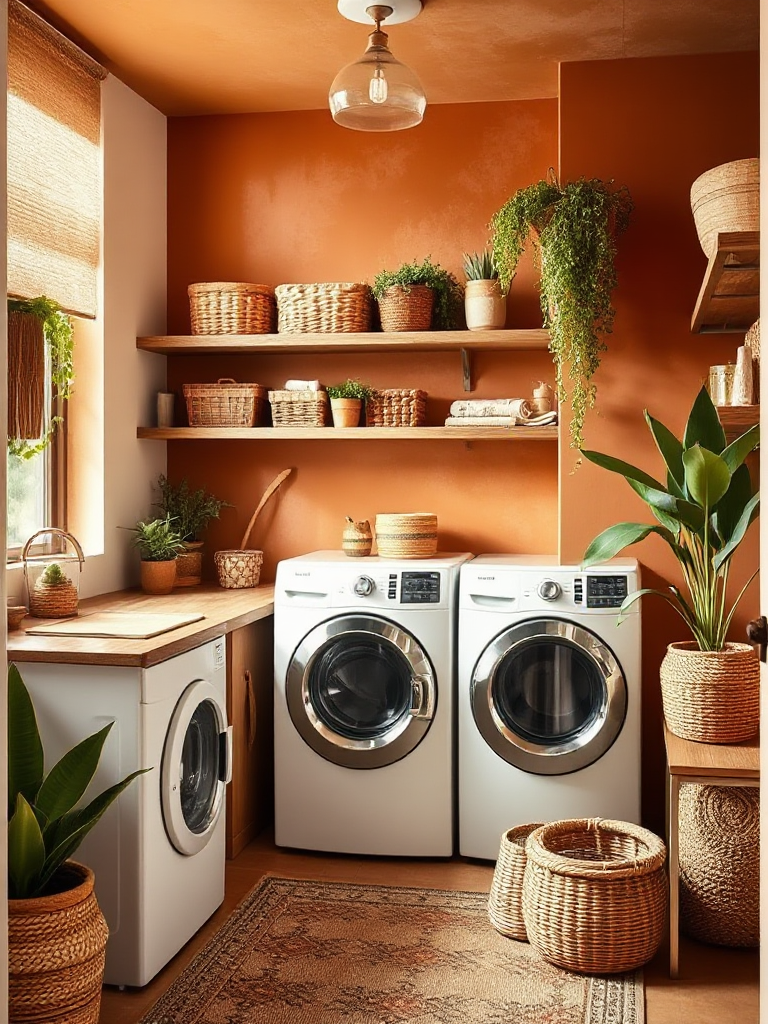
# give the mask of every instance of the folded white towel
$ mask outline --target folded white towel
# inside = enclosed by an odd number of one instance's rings
[[[527,419],[533,414],[527,399],[512,399],[460,400],[452,403],[449,412],[452,417],[460,417],[464,416],[479,417],[491,416],[496,417],[511,417],[518,420]]]
[[[319,391],[324,390],[323,386],[319,380],[307,380],[291,379],[286,381],[284,389],[292,391]]]
[[[557,411],[552,411],[543,415],[522,419],[510,416],[449,416],[445,421],[445,426],[503,426],[507,427],[520,426],[542,426],[557,423]]]

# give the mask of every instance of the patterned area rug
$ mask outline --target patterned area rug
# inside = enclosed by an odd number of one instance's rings
[[[513,1024],[644,1024],[644,1002],[642,973],[610,977],[587,977],[560,970],[540,959],[527,944],[503,937],[488,923],[487,894],[293,880],[267,876],[253,889],[219,931],[139,1024]]]

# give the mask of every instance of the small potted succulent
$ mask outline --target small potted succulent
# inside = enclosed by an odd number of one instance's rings
[[[420,263],[404,263],[396,271],[381,271],[374,279],[372,289],[379,306],[382,330],[396,332],[401,331],[448,330],[461,328],[463,317],[463,290],[455,276],[427,257]]]
[[[474,330],[500,329],[504,327],[506,319],[506,291],[501,288],[498,272],[491,252],[485,250],[481,253],[464,254],[464,272],[466,279],[464,304],[467,329]]]
[[[132,530],[134,534],[133,544],[139,550],[141,561],[141,585],[145,593],[156,595],[169,594],[173,588],[176,576],[178,554],[183,549],[184,543],[173,518],[167,517],[138,522]]]
[[[72,617],[78,614],[78,605],[79,595],[78,588],[72,580],[64,571],[58,562],[50,562],[45,568],[36,581],[29,595],[30,605],[30,612],[33,616],[44,618]]]
[[[176,530],[182,538],[183,548],[178,554],[175,587],[200,585],[202,577],[202,555],[203,543],[201,535],[212,519],[219,518],[222,508],[233,506],[202,489],[192,490],[185,478],[177,485],[171,483],[163,473],[157,479],[161,498],[155,504],[165,517],[172,519]]]
[[[348,379],[336,385],[328,386],[326,390],[329,396],[334,426],[343,428],[358,426],[360,419],[363,403],[369,399],[375,392],[370,386],[354,379]]]

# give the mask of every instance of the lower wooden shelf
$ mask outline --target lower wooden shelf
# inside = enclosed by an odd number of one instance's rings
[[[312,427],[184,427],[161,428],[157,427],[138,427],[137,434],[138,439],[169,440],[250,440],[255,441],[302,440],[334,441],[343,440],[438,440],[543,441],[556,442],[558,438],[558,426],[518,427],[454,427],[436,426],[432,427],[360,427],[354,428]]]

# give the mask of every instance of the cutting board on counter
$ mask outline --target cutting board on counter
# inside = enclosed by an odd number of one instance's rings
[[[122,612],[104,612],[83,615],[78,617],[29,627],[25,630],[26,634],[91,637],[111,637],[125,639],[147,639],[200,620],[206,617],[201,613],[164,613],[150,614]]]

